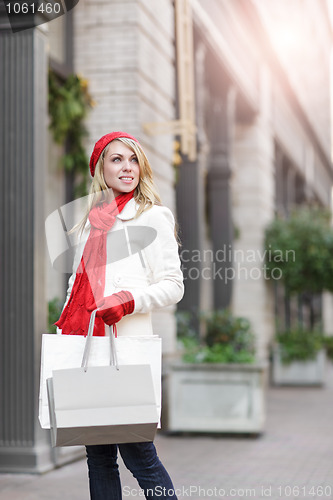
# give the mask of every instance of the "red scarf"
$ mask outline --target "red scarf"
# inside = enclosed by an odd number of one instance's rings
[[[55,325],[62,329],[62,334],[83,335],[87,335],[91,311],[96,309],[96,304],[104,296],[105,280],[105,271],[107,252],[106,247],[107,233],[113,226],[116,219],[116,215],[121,212],[129,200],[133,198],[134,191],[127,194],[122,194],[118,196],[110,203],[105,203],[93,207],[89,214],[89,220],[91,224],[91,228],[88,239],[85,245],[80,264],[77,269],[75,281],[67,304]],[[98,336],[105,336],[105,325],[102,318],[96,317],[93,335]]]

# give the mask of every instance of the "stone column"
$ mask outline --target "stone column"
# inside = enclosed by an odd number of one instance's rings
[[[284,156],[282,151],[277,147],[275,149],[275,208],[277,213],[281,215],[285,214],[284,197],[285,199],[284,192],[283,169],[283,164]]]
[[[211,156],[208,174],[208,196],[210,235],[213,249],[212,272],[214,296],[213,303],[214,309],[227,308],[230,304],[232,289],[232,279],[227,279],[232,271],[232,260],[231,256],[233,232],[231,213],[230,178],[231,173],[230,158],[230,151],[234,118],[234,99],[235,95],[233,89],[230,87],[212,99],[210,130],[211,130]]]
[[[195,313],[200,311],[201,273],[201,259],[195,256],[201,255],[202,245],[201,229],[202,229],[201,219],[202,215],[202,185],[200,172],[198,162],[191,162],[185,159],[179,169],[179,178],[176,192],[177,208],[180,231],[182,263],[185,285],[185,293],[180,305],[180,310],[190,311]],[[192,325],[198,328],[198,324]]]
[[[41,430],[38,420],[38,402],[41,334],[46,331],[47,306],[45,284],[44,173],[46,166],[47,126],[47,66],[46,39],[42,27],[29,29],[13,34],[2,25],[0,36],[0,93],[3,97],[0,102],[1,138],[0,149],[1,153],[0,212],[2,242],[0,261],[0,343],[0,471],[27,472],[41,472],[53,467],[48,433]]]
[[[233,314],[246,317],[251,321],[252,327],[257,339],[257,356],[261,359],[266,359],[268,355],[268,343],[274,333],[274,309],[273,286],[265,280],[264,271],[264,229],[274,216],[275,199],[274,170],[274,144],[271,125],[271,109],[270,76],[266,68],[262,68],[260,81],[261,89],[260,111],[250,124],[239,123],[236,128],[233,151],[234,169],[232,181],[233,207],[234,223],[238,230],[238,238],[234,241],[235,275],[232,305]]]
[[[322,297],[323,305],[322,303],[323,311],[323,330],[326,335],[331,336],[333,335],[332,327],[333,321],[333,294],[329,292],[324,292]]]

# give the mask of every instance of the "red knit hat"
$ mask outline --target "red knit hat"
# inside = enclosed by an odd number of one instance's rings
[[[139,141],[134,137],[124,132],[117,131],[119,132],[113,132],[105,135],[100,138],[96,143],[90,158],[90,163],[89,163],[91,175],[94,177],[95,169],[98,160],[104,148],[111,142],[116,139],[121,138],[126,138],[131,139],[139,144]]]

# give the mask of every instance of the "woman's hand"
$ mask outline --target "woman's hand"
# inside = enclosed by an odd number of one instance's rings
[[[110,326],[120,321],[122,317],[133,312],[135,304],[133,296],[130,292],[124,290],[103,298],[97,305],[98,309],[96,315],[97,317],[101,317],[106,324]]]

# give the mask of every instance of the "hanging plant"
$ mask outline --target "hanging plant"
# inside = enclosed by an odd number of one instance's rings
[[[330,215],[327,210],[316,207],[301,207],[294,211],[288,219],[275,219],[266,230],[265,239],[266,261],[267,269],[272,278],[276,277],[278,269],[288,293],[319,293],[325,290],[333,291],[333,230],[330,224]]]
[[[84,122],[89,110],[93,107],[94,103],[89,93],[87,80],[80,77],[74,74],[70,75],[64,82],[60,82],[55,73],[51,69],[49,72],[49,104],[50,128],[53,134],[54,141],[58,144],[66,145],[66,152],[61,159],[61,164],[65,171],[72,173],[76,179],[75,190],[75,196],[82,196],[86,194],[86,187],[89,171],[88,164],[88,160],[83,143],[84,139],[88,134]]]

